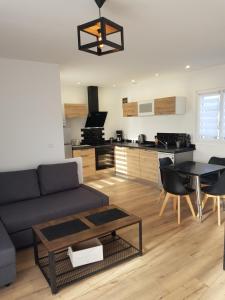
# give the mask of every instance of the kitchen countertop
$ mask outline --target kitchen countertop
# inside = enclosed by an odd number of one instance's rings
[[[141,149],[153,151],[169,153],[180,153],[194,151],[195,149],[195,147],[184,147],[178,148],[169,146],[167,149],[162,146],[155,146],[145,145],[147,144],[140,145],[137,143],[133,143],[125,142],[121,143],[113,142],[114,143],[110,143],[102,145],[94,146],[88,145],[72,146],[73,151],[74,150],[87,149],[108,146],[128,147],[131,148]]]
[[[134,148],[148,150],[160,152],[171,153],[178,153],[194,151],[196,149],[193,147],[183,147],[179,148],[168,146],[168,148],[167,149],[162,146],[151,146],[143,144],[144,145],[140,145],[136,143],[113,143],[115,146],[124,147]]]
[[[72,146],[72,150],[79,150],[88,149],[95,148],[95,146],[87,145],[81,145],[77,146]]]

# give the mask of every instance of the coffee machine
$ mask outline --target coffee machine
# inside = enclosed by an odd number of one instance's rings
[[[121,130],[117,130],[116,133],[116,141],[119,142],[123,142],[123,131]]]

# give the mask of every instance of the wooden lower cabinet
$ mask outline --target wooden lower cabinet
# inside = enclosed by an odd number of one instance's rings
[[[93,148],[89,149],[87,149],[73,150],[73,157],[80,157],[82,158],[83,166],[83,176],[86,177],[92,176],[95,175],[96,171],[95,154],[95,149]]]
[[[128,176],[131,176],[140,178],[141,173],[140,172],[140,151],[141,150],[137,149],[128,148],[127,153],[127,172]]]
[[[120,147],[116,146],[114,152],[115,158],[115,169],[117,173],[120,173],[124,175],[128,175],[127,160],[127,152],[128,148],[126,147]]]
[[[158,156],[158,152],[154,151],[144,150],[140,150],[140,168],[141,178],[153,182],[158,183],[159,181],[159,167]]]
[[[159,169],[158,156],[158,152],[149,150],[136,149],[123,147],[119,147],[115,146],[115,168],[116,172],[121,174],[146,180],[157,183],[159,182]]]

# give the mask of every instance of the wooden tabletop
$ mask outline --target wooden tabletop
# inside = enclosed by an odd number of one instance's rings
[[[218,172],[224,170],[225,170],[225,166],[212,164],[196,162],[192,161],[188,161],[186,162],[180,163],[176,165],[165,167],[167,168],[176,170],[178,172],[189,175],[200,176],[206,175]]]
[[[105,206],[100,208],[94,209],[89,210],[78,214],[76,214],[53,220],[33,226],[32,228],[40,240],[44,245],[49,252],[56,251],[66,248],[75,244],[83,241],[101,236],[111,232],[137,223],[141,221],[141,218],[137,216],[132,214],[125,210],[115,205]],[[64,223],[70,221],[77,220],[77,219],[81,220],[85,224],[89,227],[89,228],[81,232],[69,235],[50,241],[46,238],[42,232],[43,229],[52,226]],[[128,214],[124,217],[101,225],[95,225],[86,218],[87,217],[96,213],[103,212],[116,208]]]

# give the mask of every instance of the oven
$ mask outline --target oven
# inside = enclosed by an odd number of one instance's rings
[[[100,170],[108,168],[113,168],[114,166],[114,146],[112,145],[100,145],[102,146],[97,146],[95,147],[96,165],[96,170]]]

